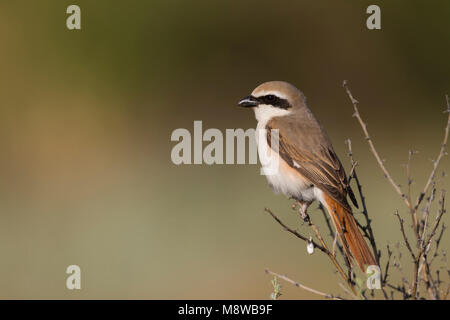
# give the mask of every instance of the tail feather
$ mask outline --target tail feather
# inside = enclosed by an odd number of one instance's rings
[[[349,211],[336,201],[324,193],[323,194],[324,202],[328,212],[333,222],[335,229],[338,234],[349,261],[351,261],[351,257],[353,257],[360,269],[365,272],[365,268],[369,265],[378,265],[372,253],[364,239],[351,212]]]

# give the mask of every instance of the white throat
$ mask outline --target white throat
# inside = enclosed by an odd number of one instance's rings
[[[258,125],[257,128],[259,128],[264,129],[268,121],[275,117],[285,116],[291,113],[291,111],[271,106],[272,105],[259,105],[258,107],[254,108],[255,116],[256,120],[258,121]]]
[[[279,108],[274,107],[270,105],[260,105],[254,109],[255,115],[257,121],[258,121],[256,129],[256,141],[258,148],[258,153],[262,167],[263,173],[268,176],[272,170],[274,166],[278,169],[279,159],[278,154],[272,151],[267,142],[267,131],[266,127],[268,122],[275,117],[285,116],[291,113],[291,111]],[[271,139],[277,139],[278,141],[278,134],[275,138],[273,135]],[[278,128],[272,128],[276,130]]]

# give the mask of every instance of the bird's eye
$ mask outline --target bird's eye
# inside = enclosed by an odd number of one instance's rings
[[[275,100],[275,96],[273,95],[267,95],[266,97],[268,101],[274,101]]]

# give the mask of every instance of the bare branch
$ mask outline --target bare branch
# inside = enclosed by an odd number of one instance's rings
[[[429,264],[431,265],[434,261],[437,256],[439,255],[438,252],[439,247],[441,242],[441,240],[446,229],[447,228],[444,223],[442,223],[441,230],[439,234],[439,235],[435,241],[435,248],[434,253],[431,260]]]
[[[371,224],[371,220],[369,216],[367,206],[364,195],[362,191],[362,186],[359,180],[358,176],[356,172],[357,161],[354,160],[353,155],[351,140],[349,138],[346,142],[348,146],[348,153],[352,166],[351,174],[350,177],[354,179],[356,183],[361,202],[362,206],[362,212],[365,218],[366,223],[363,227],[355,217],[356,222],[363,233],[363,234],[369,241],[371,245],[373,253],[374,253],[377,264],[380,265],[380,253],[377,247],[375,238]],[[350,184],[350,178],[349,181]]]
[[[388,257],[386,265],[384,274],[384,278],[382,278],[383,285],[387,283],[389,267],[390,267],[390,262],[392,254],[392,250],[391,252],[389,245],[387,245],[387,251]]]
[[[337,235],[337,233],[335,234],[331,225],[330,219],[327,213],[324,208],[321,204],[319,204],[319,208],[322,213],[323,216],[327,226],[327,228],[329,231],[330,238],[335,239],[336,239]],[[342,246],[338,243],[340,242],[336,242],[332,244],[334,245],[332,246],[336,245],[342,257],[344,257],[344,259],[348,268],[350,268],[350,264],[347,257],[344,253]],[[333,252],[335,251],[333,247]]]
[[[401,218],[397,210],[394,215],[397,216],[397,217],[399,221],[401,231],[405,244],[413,259],[414,260],[416,260],[416,256],[415,256],[414,252],[411,247],[404,229],[404,222],[403,218]]]
[[[295,230],[294,230],[290,228],[281,221],[270,209],[266,208],[265,207],[265,211],[269,213],[284,229],[285,230],[293,234],[297,237],[301,239],[306,242],[310,241],[309,240],[308,238],[302,235]],[[323,252],[328,255],[329,251],[319,244],[318,243],[311,240],[311,241],[316,249],[317,248]]]
[[[359,298],[347,289],[344,284],[340,282],[339,285],[344,291],[345,292],[353,298],[351,299],[358,300],[359,300]]]
[[[371,151],[375,157],[379,165],[385,176],[391,184],[395,190],[401,197],[404,201],[408,208],[412,208],[411,204],[407,196],[403,192],[400,188],[398,184],[394,181],[392,177],[386,168],[383,161],[374,146],[373,142],[370,137],[367,127],[361,117],[357,106],[359,102],[354,98],[347,84],[347,80],[344,80],[343,85],[352,103],[354,108],[354,112],[353,116],[357,118],[364,133],[366,139],[369,145]],[[415,219],[414,225],[417,225],[417,219]]]
[[[438,228],[443,215],[446,212],[445,207],[445,190],[442,190],[441,195],[440,201],[439,201],[441,206],[439,210],[438,214],[436,217],[434,225],[426,243],[423,248],[424,252],[428,252],[430,244],[432,240],[435,235]]]
[[[422,192],[419,196],[417,200],[413,210],[416,211],[424,197],[427,192],[428,188],[430,187],[435,176],[436,171],[442,158],[446,153],[445,154],[445,149],[447,144],[450,128],[450,104],[449,97],[447,94],[446,96],[447,109],[448,110],[444,111],[448,113],[448,117],[447,124],[445,128],[444,136],[439,153],[437,158],[433,163],[433,167],[432,171]]]
[[[410,202],[412,201],[411,198],[411,185],[413,181],[411,177],[411,162],[412,158],[415,153],[415,151],[411,149],[408,154],[408,161],[406,165],[407,182],[408,188],[408,195],[407,195]]]
[[[337,270],[344,279],[355,294],[357,293],[354,287],[351,279],[343,270],[336,258],[330,251],[326,245],[318,229],[312,222],[309,216],[304,212],[305,217],[304,220],[308,222],[309,225],[313,230],[321,243],[321,245],[311,240],[314,246],[318,248],[328,256],[335,266]],[[304,241],[308,242],[310,240],[299,233],[295,230],[292,229],[287,226],[269,209],[265,207],[265,211],[269,213],[286,231],[288,231]]]
[[[445,212],[445,192],[446,191],[442,190],[440,203],[441,207],[435,220],[435,223],[429,236],[426,242],[420,246],[420,250],[417,257],[414,262],[414,281],[412,291],[412,295],[415,299],[419,283],[418,280],[419,274],[424,262],[428,268],[428,265],[426,259],[427,252],[429,251],[432,239],[435,235],[442,217]],[[431,272],[428,270],[426,270],[427,274],[425,275],[426,281],[431,277]],[[431,296],[436,296],[436,292]]]
[[[427,200],[426,205],[423,210],[423,212],[419,226],[419,233],[418,246],[420,249],[424,245],[424,241],[426,232],[428,225],[428,217],[430,213],[432,203],[435,198],[435,194],[436,190],[435,186],[434,186],[430,195]]]
[[[286,276],[284,275],[278,274],[267,269],[265,271],[266,273],[277,277],[283,280],[292,284],[297,287],[301,288],[312,293],[322,296],[328,299],[339,300],[343,300],[341,297],[319,291],[306,286],[296,281],[292,280]]]

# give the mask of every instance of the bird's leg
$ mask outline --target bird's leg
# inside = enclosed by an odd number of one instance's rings
[[[304,222],[310,223],[310,218],[307,212],[308,207],[311,205],[311,202],[307,202],[299,200],[297,200],[299,204],[299,214],[301,218]]]

